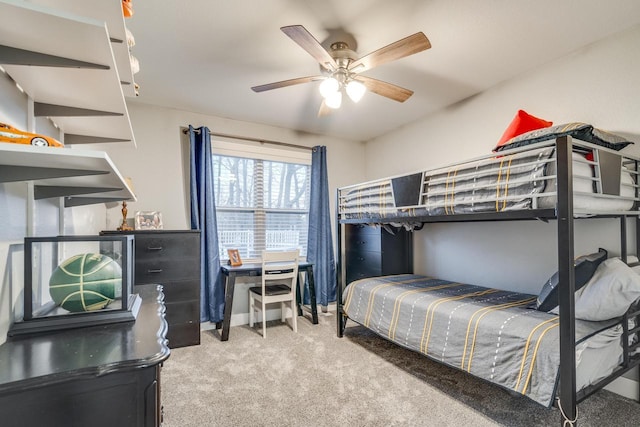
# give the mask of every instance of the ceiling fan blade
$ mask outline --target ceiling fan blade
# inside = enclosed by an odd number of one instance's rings
[[[334,59],[311,34],[301,25],[294,25],[290,26],[281,27],[281,30],[319,62],[321,66],[330,71],[332,71],[338,68]]]
[[[390,83],[364,76],[359,75],[354,79],[363,83],[368,90],[377,94],[399,102],[405,102],[414,92],[410,90]]]
[[[359,73],[386,63],[406,57],[430,48],[431,45],[427,37],[421,32],[417,33],[397,41],[375,51],[351,63],[348,68],[351,71]]]
[[[255,92],[261,92],[284,87],[315,81],[325,79],[325,77],[321,76],[307,76],[309,77],[304,77],[286,80],[252,87],[251,89]]]
[[[329,115],[332,111],[332,109],[326,105],[326,103],[324,99],[323,99],[320,106],[318,113],[318,117],[321,117]]]

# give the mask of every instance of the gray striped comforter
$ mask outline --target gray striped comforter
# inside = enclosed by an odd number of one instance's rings
[[[359,280],[352,283],[345,289],[343,301],[345,315],[391,341],[528,397],[548,407],[552,404],[559,377],[559,316],[529,308],[535,301],[536,296],[430,278],[416,275],[396,275]],[[588,322],[576,320],[576,343],[610,326],[610,322]]]

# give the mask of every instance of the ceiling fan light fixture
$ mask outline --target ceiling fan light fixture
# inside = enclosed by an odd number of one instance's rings
[[[347,41],[334,41],[327,50],[303,25],[290,25],[281,27],[281,31],[308,53],[320,64],[322,74],[290,79],[252,87],[253,92],[260,92],[322,80],[319,86],[319,90],[323,98],[319,115],[325,115],[329,108],[335,109],[340,108],[344,92],[354,102],[358,102],[368,90],[376,94],[398,102],[404,102],[413,94],[411,90],[383,81],[361,75],[360,73],[382,65],[417,53],[431,48],[431,44],[427,37],[422,32],[418,32],[367,54],[359,57],[350,45],[355,49],[356,43],[352,35],[346,33]]]
[[[339,93],[340,85],[337,79],[333,77],[329,77],[322,82],[319,87],[320,94],[326,99],[330,97],[334,96],[335,93]]]
[[[325,98],[325,103],[329,108],[336,109],[340,108],[342,100],[342,92],[340,91],[335,91]]]
[[[366,92],[366,88],[364,84],[360,82],[355,80],[351,80],[346,86],[346,91],[348,96],[354,103],[358,103],[362,98]]]

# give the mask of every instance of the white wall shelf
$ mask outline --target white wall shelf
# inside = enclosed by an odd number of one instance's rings
[[[52,5],[44,5],[18,0],[0,0],[0,15],[4,18],[0,30],[0,44],[11,49],[37,53],[100,65],[109,69],[100,69],[83,67],[73,68],[58,66],[32,66],[3,63],[0,55],[0,63],[16,83],[37,103],[110,113],[112,115],[77,115],[69,108],[63,115],[51,116],[52,121],[66,134],[75,135],[75,142],[89,143],[92,137],[115,141],[129,141],[135,147],[135,141],[108,30],[104,20],[100,21],[92,18],[73,14],[66,10],[50,7],[56,4],[70,3],[63,0],[54,1],[38,0]],[[97,1],[77,2],[88,9],[104,3],[121,5],[119,1]],[[121,23],[123,33],[125,24]]]
[[[9,182],[30,181],[34,183],[35,199],[64,197],[65,207],[127,200],[136,201],[135,196],[118,170],[106,153],[101,151],[48,147],[36,147],[28,145],[0,143],[0,183]]]
[[[126,29],[125,20],[123,16],[121,0],[27,0],[28,2],[55,9],[64,11],[78,16],[91,18],[106,24],[112,47],[119,76],[122,83],[122,88],[125,96],[130,97],[135,97],[134,80],[126,37]]]

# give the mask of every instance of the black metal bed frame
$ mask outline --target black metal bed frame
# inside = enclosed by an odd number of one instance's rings
[[[555,139],[557,173],[556,180],[556,209],[533,209],[502,212],[490,212],[435,216],[340,219],[340,198],[339,190],[336,199],[336,237],[338,245],[337,276],[337,337],[343,337],[347,317],[344,313],[342,303],[344,266],[342,260],[344,249],[342,240],[344,224],[385,224],[410,220],[421,223],[526,220],[557,220],[557,236],[559,289],[560,381],[557,400],[562,415],[561,424],[577,425],[577,404],[592,394],[601,389],[636,366],[640,365],[640,353],[633,356],[633,352],[640,347],[640,341],[630,346],[629,339],[640,332],[640,307],[634,306],[618,320],[622,327],[623,361],[614,372],[597,383],[576,392],[575,334],[575,314],[574,299],[575,287],[574,264],[574,226],[572,156],[573,143],[570,135]],[[636,217],[636,254],[640,254],[640,219],[636,211],[617,214],[598,215],[597,218],[620,218],[621,260],[627,260],[627,217]],[[635,327],[629,328],[629,319],[636,319]],[[638,161],[635,160],[635,170],[638,171]],[[636,188],[636,198],[640,195]],[[636,201],[634,209],[638,207]]]

